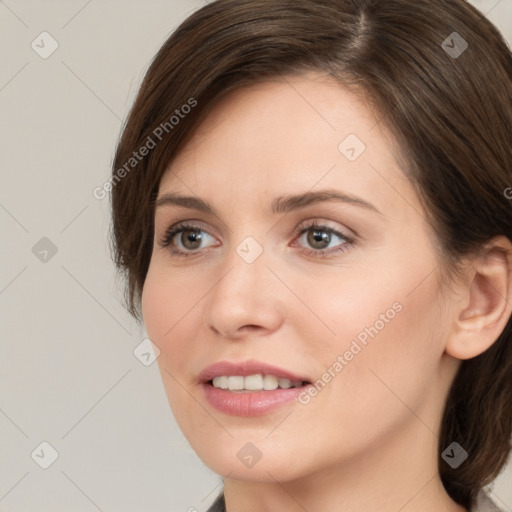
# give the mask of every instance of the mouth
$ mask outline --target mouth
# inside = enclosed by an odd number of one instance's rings
[[[264,391],[272,391],[278,389],[300,388],[312,383],[308,381],[302,380],[294,380],[284,377],[280,377],[270,374],[263,374],[262,373],[244,376],[240,375],[228,375],[216,376],[205,383],[215,388],[238,393],[246,393]]]
[[[207,367],[199,374],[198,379],[201,384],[207,384],[219,389],[223,389],[231,391],[257,391],[294,388],[303,386],[311,383],[308,377],[295,374],[283,368],[260,361],[254,360],[248,360],[241,362],[220,361]]]
[[[251,360],[239,363],[224,361],[216,363],[204,369],[199,376],[199,382],[202,386],[204,399],[213,407],[224,414],[232,416],[260,416],[268,414],[283,406],[297,403],[297,397],[305,392],[306,387],[310,386],[312,381],[307,377],[298,375],[279,367],[255,360]]]

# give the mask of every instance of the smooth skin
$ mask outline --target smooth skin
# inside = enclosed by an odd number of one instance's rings
[[[393,139],[365,101],[329,77],[314,73],[273,79],[231,92],[218,103],[168,169],[159,186],[159,199],[169,193],[201,198],[214,208],[215,214],[169,204],[156,207],[154,247],[141,301],[147,334],[161,352],[158,362],[170,406],[183,433],[204,463],[223,477],[227,512],[372,511],[386,512],[463,511],[445,492],[438,473],[438,436],[445,398],[461,361],[484,352],[501,334],[512,311],[510,241],[497,237],[479,256],[465,262],[464,277],[442,290],[439,256],[434,249],[434,238],[417,195],[393,157]],[[264,416],[236,417],[216,411],[205,399],[197,376],[207,366],[222,359],[237,362],[255,358],[316,380],[346,352],[357,335],[371,326],[398,300],[402,308],[306,406],[294,401]],[[275,198],[329,189],[360,198],[376,209],[334,200],[319,202],[285,213],[273,214],[270,205]],[[367,147],[355,161],[350,161],[338,146],[352,133]],[[198,227],[199,242],[186,231],[174,236],[169,247],[161,244],[169,227],[185,221]],[[263,454],[254,467],[246,467],[236,454],[249,441]],[[264,251],[250,264],[236,250],[250,236]],[[315,223],[340,232],[344,237],[313,228],[299,236],[297,229]],[[182,250],[190,255],[178,257],[172,250]]]

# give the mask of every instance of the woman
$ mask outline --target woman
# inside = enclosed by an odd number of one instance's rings
[[[172,411],[182,431],[205,464],[224,477],[224,489],[210,511],[274,510],[499,511],[482,490],[504,468],[510,453],[512,406],[512,202],[507,192],[512,185],[512,57],[497,29],[464,0],[217,0],[194,13],[171,35],[151,64],[125,126],[114,158],[112,182],[113,234],[116,262],[127,278],[127,308],[143,322],[150,338],[160,352],[159,367]]]

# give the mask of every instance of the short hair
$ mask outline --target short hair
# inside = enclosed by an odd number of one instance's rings
[[[162,175],[218,100],[236,88],[270,79],[313,71],[332,75],[341,85],[363,93],[381,116],[381,120],[396,139],[401,167],[416,190],[436,236],[436,243],[450,275],[455,275],[460,257],[475,252],[495,235],[512,239],[512,55],[502,35],[478,10],[463,0],[215,0],[191,15],[169,37],[151,63],[122,131],[113,162],[111,191],[113,256],[120,274],[126,279],[125,296],[127,310],[139,320],[141,296],[152,253],[155,199]],[[445,402],[439,442],[439,474],[448,493],[456,502],[468,508],[474,505],[478,492],[498,475],[510,456],[512,425],[512,323],[511,318],[494,344],[481,355],[462,362]],[[443,461],[440,453],[455,440],[469,453],[469,458],[456,470]]]

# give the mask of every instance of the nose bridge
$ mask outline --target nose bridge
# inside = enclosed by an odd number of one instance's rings
[[[261,243],[252,236],[246,236],[242,241],[232,247],[230,254],[226,255],[221,265],[218,280],[208,296],[208,305],[205,320],[209,326],[227,337],[236,337],[237,333],[245,326],[256,326],[266,329],[274,329],[279,325],[281,312],[277,302],[277,298],[271,282],[274,277],[267,267],[268,261],[267,254]]]
[[[225,260],[222,264],[222,277],[216,286],[215,294],[223,296],[228,299],[236,296],[240,300],[254,299],[257,303],[259,293],[265,289],[266,282],[265,275],[268,271],[266,267],[267,259],[263,246],[254,236],[246,236],[242,241],[232,247],[229,254],[225,256]],[[262,285],[258,291],[254,289],[258,284]]]

